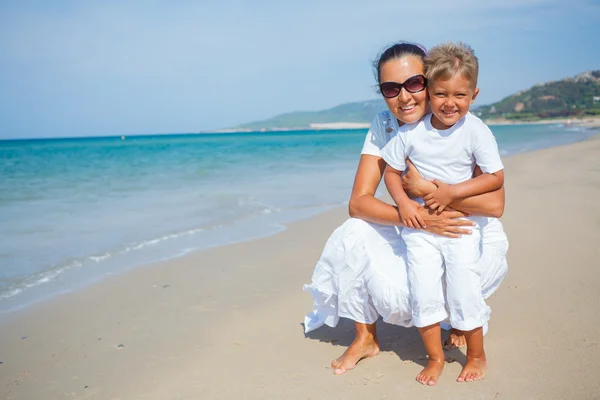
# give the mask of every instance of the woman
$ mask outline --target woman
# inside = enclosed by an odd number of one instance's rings
[[[313,295],[314,309],[305,319],[305,333],[325,324],[334,327],[342,316],[355,321],[356,337],[348,349],[331,363],[335,374],[342,374],[353,368],[360,359],[379,354],[375,323],[380,314],[385,322],[402,326],[412,326],[405,261],[406,249],[399,233],[401,223],[397,208],[376,198],[375,193],[383,175],[386,165],[381,156],[381,150],[402,124],[418,122],[427,112],[427,97],[423,72],[424,48],[410,43],[399,43],[385,50],[374,64],[380,89],[389,109],[376,116],[366,137],[357,171],[349,205],[350,218],[332,234],[315,269],[310,285],[303,287]],[[437,215],[424,209],[419,210],[429,232],[451,237],[469,233],[470,221],[458,219],[466,213],[497,218],[502,215],[504,207],[504,188],[496,191],[450,203],[454,210]],[[507,271],[506,254],[508,243],[501,224],[496,218],[482,230],[482,259],[480,263],[482,282],[482,292],[485,298],[492,294],[501,283]],[[403,184],[413,197],[422,197],[436,189],[434,184],[421,178],[413,166],[405,176]],[[451,345],[464,345],[464,337],[453,331],[449,339]]]

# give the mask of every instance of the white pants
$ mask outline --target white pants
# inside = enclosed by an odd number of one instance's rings
[[[406,247],[400,233],[400,228],[369,223],[355,218],[348,220],[333,232],[326,244],[322,254],[315,267],[311,284],[304,286],[304,290],[311,293],[313,297],[313,310],[304,318],[305,332],[309,332],[325,324],[332,327],[336,326],[341,316],[358,322],[372,324],[381,316],[385,322],[406,327],[413,326],[406,263]],[[508,247],[508,242],[500,221],[493,219],[482,230],[482,255],[478,265],[480,276],[481,294],[485,300],[499,287],[507,272],[506,254]]]
[[[489,319],[490,311],[482,294],[478,263],[481,258],[481,227],[487,223],[487,218],[475,217],[473,222],[480,222],[473,227],[471,235],[464,235],[460,238],[448,238],[409,228],[403,229],[401,235],[406,244],[407,250],[406,262],[408,270],[408,281],[413,324],[418,327],[424,327],[449,319],[451,326],[458,329],[468,331],[485,325]]]

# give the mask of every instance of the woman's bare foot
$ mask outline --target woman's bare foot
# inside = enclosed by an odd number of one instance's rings
[[[353,369],[359,361],[365,358],[376,356],[380,351],[379,344],[376,335],[375,324],[368,324],[356,323],[356,331],[357,331],[355,339],[345,352],[338,358],[332,361],[331,364],[334,374],[339,375],[343,374],[349,370]]]
[[[356,366],[356,363],[364,358],[376,356],[379,352],[379,343],[377,340],[377,333],[375,324],[364,324],[356,321],[356,336],[351,344],[342,355],[331,362],[331,368],[333,368],[333,373],[337,375],[342,375]]]
[[[450,331],[449,337],[447,339],[444,344],[446,348],[451,348],[449,349],[458,348],[462,348],[466,346],[466,340],[465,336],[463,332],[457,329],[452,328]]]
[[[467,356],[467,361],[458,378],[457,379],[458,382],[469,382],[478,381],[484,378],[485,373],[487,368],[487,361],[485,355],[479,358],[475,358]]]
[[[416,380],[420,383],[424,385],[432,386],[436,384],[438,379],[441,374],[444,367],[444,359],[438,360],[429,359],[426,367],[417,375]]]

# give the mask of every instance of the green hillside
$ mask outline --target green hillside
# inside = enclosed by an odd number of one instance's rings
[[[502,118],[510,120],[533,120],[545,118],[564,117],[573,117],[595,115],[600,115],[600,70],[586,72],[571,78],[536,85],[529,89],[512,95],[496,103],[478,108],[477,113],[482,119],[493,119]]]
[[[361,102],[347,103],[325,110],[317,111],[295,112],[282,114],[267,120],[248,123],[237,127],[243,129],[262,129],[285,128],[308,128],[311,123],[327,123],[346,122],[369,123],[374,117],[379,112],[386,108],[385,102],[381,99],[377,99]]]
[[[585,72],[572,78],[535,85],[531,88],[509,96],[499,102],[474,108],[473,112],[483,119],[534,120],[545,118],[600,115],[600,70]],[[295,128],[302,129],[309,128],[311,123],[334,123],[338,122],[361,123],[369,123],[378,112],[387,109],[382,98],[368,101],[343,104],[326,110],[286,113],[267,120],[248,123],[235,128],[253,130],[281,128]]]

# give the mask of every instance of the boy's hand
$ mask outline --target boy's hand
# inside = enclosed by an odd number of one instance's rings
[[[407,158],[406,163],[407,167],[401,177],[402,181],[402,185],[405,191],[410,198],[421,198],[437,189],[434,183],[423,178],[409,158]]]
[[[439,212],[443,211],[446,206],[456,199],[455,193],[454,186],[435,180],[432,182],[437,186],[436,190],[423,198],[425,206],[433,210],[437,210]]]
[[[426,229],[426,224],[421,216],[418,211],[421,207],[419,203],[410,200],[401,204],[398,204],[398,208],[401,220],[405,227],[409,227],[415,229]]]

